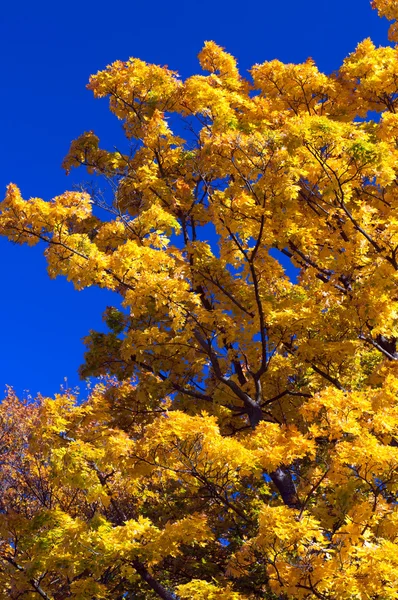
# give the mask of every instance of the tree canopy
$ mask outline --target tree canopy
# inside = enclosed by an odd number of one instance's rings
[[[113,290],[123,303],[106,309],[107,333],[90,331],[82,377],[100,377],[87,399],[81,400],[71,391],[27,402],[10,393],[0,406],[0,598],[84,599],[245,600],[263,598],[388,600],[398,596],[398,46],[377,47],[366,38],[332,76],[321,73],[311,59],[302,64],[285,64],[276,60],[253,66],[247,80],[239,73],[235,59],[213,42],[206,42],[199,56],[202,73],[182,81],[174,71],[136,59],[117,61],[90,78],[89,88],[97,98],[109,97],[111,111],[122,121],[126,139],[125,148],[102,149],[96,134],[88,131],[72,143],[64,164],[66,171],[82,165],[99,181],[46,201],[39,198],[24,199],[13,183],[0,206],[0,233],[16,243],[45,243],[50,276],[64,275],[79,289],[94,285]],[[390,39],[397,42],[398,1],[374,0],[374,8],[391,20]]]

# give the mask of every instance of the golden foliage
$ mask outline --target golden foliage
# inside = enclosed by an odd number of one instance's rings
[[[252,67],[250,81],[240,76],[235,58],[213,42],[206,42],[199,56],[202,73],[182,81],[174,71],[135,59],[116,62],[92,77],[88,86],[98,98],[109,97],[111,110],[123,123],[127,140],[124,152],[103,150],[95,133],[87,132],[73,142],[63,165],[67,171],[81,165],[110,188],[67,192],[47,202],[39,198],[25,199],[12,183],[0,207],[0,233],[16,243],[45,243],[50,276],[64,275],[79,289],[94,285],[113,290],[121,299],[121,308],[109,307],[104,316],[108,333],[90,332],[82,377],[103,376],[84,401],[69,393],[22,403],[11,391],[0,406],[0,598],[86,599],[245,600],[264,598],[385,600],[398,598],[398,252],[397,47],[377,47],[367,38],[331,77],[320,72],[312,60],[296,65],[273,61]],[[394,22],[398,16],[397,1],[373,0],[378,13]],[[390,34],[398,42],[395,21]]]

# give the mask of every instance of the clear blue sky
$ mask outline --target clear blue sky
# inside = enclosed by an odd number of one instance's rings
[[[198,71],[196,56],[205,40],[212,39],[236,56],[243,73],[253,64],[276,58],[288,62],[300,62],[311,56],[322,70],[328,73],[338,68],[346,55],[353,50],[358,42],[369,36],[379,45],[387,42],[387,22],[379,19],[367,0],[255,0],[240,3],[229,0],[182,1],[134,0],[114,2],[87,0],[60,2],[16,0],[2,3],[0,18],[0,42],[2,61],[0,172],[1,197],[8,182],[18,183],[25,197],[38,196],[48,199],[72,187],[73,181],[84,180],[85,173],[77,171],[72,179],[66,177],[60,166],[71,140],[84,131],[94,129],[105,147],[112,147],[116,136],[120,140],[120,125],[108,112],[107,101],[94,100],[85,88],[89,75],[117,59],[125,60],[131,56],[168,66],[185,77]],[[116,302],[111,293],[93,289],[77,292],[63,278],[53,281],[48,278],[41,248],[27,248],[13,245],[0,238],[1,261],[0,398],[7,383],[21,393],[25,390],[51,395],[58,390],[66,377],[71,386],[78,385],[77,368],[82,361],[84,348],[81,340],[89,329],[102,327],[101,314],[105,307]]]

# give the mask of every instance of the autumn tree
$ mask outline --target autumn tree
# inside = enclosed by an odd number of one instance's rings
[[[108,333],[91,332],[86,339],[87,351],[81,377],[103,377],[84,402],[70,392],[24,404],[11,391],[0,407],[0,598],[82,599],[247,600],[259,598],[388,599],[398,598],[398,48],[393,45],[377,48],[368,38],[346,59],[337,74],[323,75],[311,59],[302,64],[284,64],[276,60],[253,66],[248,80],[239,75],[235,59],[212,41],[206,43],[198,58],[204,73],[182,81],[174,71],[135,59],[114,63],[90,78],[89,87],[97,98],[109,97],[111,111],[122,121],[127,142],[124,149],[104,150],[92,131],[74,140],[64,163],[66,170],[83,165],[100,184],[65,193],[48,202],[36,197],[25,201],[16,186],[11,184],[1,205],[0,232],[16,243],[45,243],[50,276],[65,275],[79,290],[92,285],[114,290],[122,299],[122,308],[109,307],[104,316]],[[398,18],[397,0],[374,0],[374,8],[392,20]],[[398,39],[395,21],[391,29],[391,41]]]

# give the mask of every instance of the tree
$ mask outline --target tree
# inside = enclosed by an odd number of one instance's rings
[[[45,202],[38,197],[25,201],[15,185],[10,185],[1,206],[0,229],[12,242],[33,244],[44,240],[50,276],[66,275],[78,289],[93,285],[112,289],[123,298],[123,309],[109,307],[105,315],[108,333],[90,332],[82,377],[103,377],[84,402],[70,392],[24,404],[11,391],[0,407],[1,549],[1,598],[25,598],[242,600],[259,598],[386,599],[398,598],[398,217],[398,47],[376,47],[367,39],[346,59],[337,74],[324,76],[310,58],[303,65],[284,64],[276,60],[252,67],[250,82],[240,76],[234,58],[213,42],[207,42],[199,56],[201,68],[209,73],[181,81],[173,71],[135,59],[114,63],[90,79],[89,87],[96,97],[110,97],[110,110],[123,122],[128,150],[104,151],[94,133],[88,132],[73,142],[64,164],[66,170],[82,165],[109,185],[109,192],[91,185]],[[397,1],[374,0],[374,8],[392,20],[398,17]],[[283,268],[284,260],[297,267],[297,278]]]

